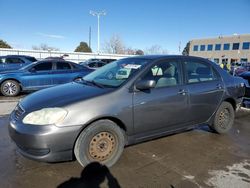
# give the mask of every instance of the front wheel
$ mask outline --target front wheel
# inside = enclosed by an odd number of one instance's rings
[[[120,157],[124,148],[125,143],[124,132],[118,125],[113,122],[109,120],[100,120],[93,123],[86,128],[82,132],[79,136],[77,140],[74,148],[74,152],[77,160],[83,167],[87,165],[92,162],[96,161],[109,167],[110,167],[116,163]]]
[[[215,116],[212,126],[211,124],[211,128],[217,132],[218,133],[222,134],[227,132],[232,128],[234,121],[235,116],[235,112],[231,104],[227,102],[222,102],[222,103],[218,109],[215,115]]]
[[[8,80],[4,81],[1,85],[1,93],[5,96],[12,97],[18,95],[20,92],[20,86],[18,82],[13,80]]]

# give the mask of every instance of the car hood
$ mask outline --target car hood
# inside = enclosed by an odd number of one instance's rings
[[[96,86],[86,85],[82,83],[72,82],[70,83],[61,85],[38,91],[24,98],[20,103],[26,112],[30,112],[32,111],[50,107],[60,107],[77,102],[83,101],[84,100],[102,95],[112,91],[114,89],[106,88],[100,88]]]

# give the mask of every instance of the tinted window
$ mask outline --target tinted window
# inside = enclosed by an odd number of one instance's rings
[[[52,63],[50,62],[45,62],[41,63],[33,67],[36,71],[43,71],[52,70]]]
[[[4,63],[5,62],[5,58],[0,58],[0,63]]]
[[[190,83],[195,83],[200,82],[211,81],[217,79],[216,75],[212,70],[211,66],[209,65],[197,62],[185,62],[185,69],[187,73],[187,82]]]
[[[33,57],[25,57],[26,59],[32,62],[38,61]]]
[[[211,44],[210,43],[207,47],[207,51],[212,51],[213,49],[213,45]]]
[[[17,64],[24,63],[24,61],[18,58],[6,58],[5,62],[11,64]]]
[[[92,62],[94,63],[89,63],[88,66],[92,68],[97,68],[98,66],[96,62]]]
[[[233,45],[232,49],[234,50],[238,50],[239,48],[239,43],[233,43]]]
[[[57,62],[57,70],[66,70],[71,69],[71,65],[70,67],[69,63],[63,62]]]
[[[179,84],[179,72],[178,63],[176,62],[162,62],[152,67],[142,78],[142,80],[155,80],[156,84],[156,88],[172,86]]]
[[[250,42],[243,42],[242,50],[243,49],[250,49]]]
[[[101,67],[105,65],[105,63],[101,62],[99,62],[97,63],[98,67]]]
[[[200,47],[200,51],[205,51],[205,45],[201,45]]]
[[[224,43],[224,48],[222,49],[226,50],[229,50],[230,46],[229,42],[228,44],[227,42],[225,45]]]
[[[198,51],[198,45],[194,45],[193,47],[193,51]]]
[[[216,44],[215,47],[216,52],[217,51],[221,50],[221,44]]]

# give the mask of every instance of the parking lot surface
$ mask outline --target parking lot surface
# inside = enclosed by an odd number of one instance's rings
[[[208,127],[204,125],[193,130],[168,136],[151,141],[127,147],[116,165],[109,169],[101,167],[97,165],[92,165],[93,168],[87,168],[83,169],[76,161],[70,162],[48,164],[34,161],[24,158],[19,154],[15,145],[10,139],[8,133],[8,115],[21,97],[8,99],[0,96],[0,159],[1,163],[0,168],[0,187],[18,187],[22,188],[37,187],[115,187],[186,187],[201,187],[250,188],[250,111],[245,109],[240,110],[237,114],[233,129],[227,134],[223,135],[219,135],[210,131]]]

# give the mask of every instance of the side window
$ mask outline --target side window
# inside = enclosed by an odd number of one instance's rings
[[[187,73],[187,82],[190,83],[196,83],[201,82],[210,81],[218,79],[218,77],[216,73],[215,73],[210,65],[205,64],[198,62],[185,62],[185,69]]]
[[[88,66],[92,68],[96,68],[97,67],[96,62],[92,62],[94,63],[89,63]]]
[[[57,70],[67,70],[71,69],[71,65],[70,67],[69,63],[61,62],[57,62]]]
[[[5,63],[5,58],[0,58],[0,64]]]
[[[6,63],[13,64],[17,64],[24,63],[24,61],[18,58],[6,58]]]
[[[101,62],[99,62],[97,63],[98,67],[101,67],[105,65],[105,63]]]
[[[178,85],[180,82],[179,76],[180,72],[179,70],[178,63],[176,62],[163,62],[159,63],[150,69],[142,78],[142,80],[154,80],[156,83],[156,88],[166,87]]]
[[[41,63],[33,67],[34,70],[37,71],[47,71],[52,70],[52,63],[50,62],[44,62],[42,63]]]

